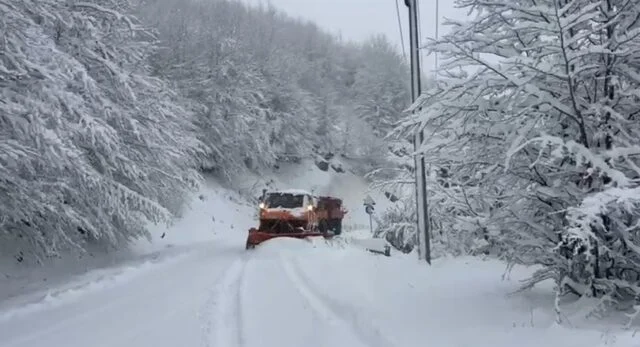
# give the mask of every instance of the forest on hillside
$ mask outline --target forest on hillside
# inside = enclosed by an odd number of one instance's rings
[[[382,136],[391,130],[410,101],[407,80],[408,66],[397,50],[381,35],[363,43],[347,43],[326,33],[313,24],[290,18],[271,7],[251,8],[235,1],[159,0],[94,0],[82,1],[28,0],[0,3],[0,190],[0,254],[11,254],[19,261],[44,262],[67,251],[82,252],[89,244],[113,248],[124,247],[133,239],[148,236],[148,224],[166,222],[180,216],[189,193],[196,189],[203,172],[216,174],[220,179],[270,167],[282,160],[295,160],[318,153],[332,152],[360,160],[365,171],[385,161],[386,149]]]

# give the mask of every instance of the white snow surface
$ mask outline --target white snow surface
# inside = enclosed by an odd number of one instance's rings
[[[0,302],[0,346],[5,347],[128,347],[237,347],[298,347],[302,346],[333,347],[489,346],[493,347],[538,346],[553,347],[640,346],[640,337],[599,321],[589,320],[578,310],[567,316],[565,325],[555,324],[551,283],[544,283],[525,293],[510,295],[533,269],[514,268],[504,280],[505,263],[468,257],[437,259],[431,267],[417,261],[413,256],[395,253],[386,257],[366,251],[368,233],[361,229],[346,232],[343,237],[331,241],[283,239],[270,240],[250,251],[244,249],[246,230],[253,225],[254,206],[242,203],[237,194],[211,183],[201,193],[204,199],[195,198],[191,212],[173,227],[154,229],[154,244],[140,243],[133,249],[137,257],[122,264],[88,272],[69,281],[7,298]],[[342,193],[355,192],[354,185],[338,182],[339,186],[352,188]],[[357,221],[365,211],[353,211],[352,221]],[[345,199],[355,204],[359,197],[346,195]]]

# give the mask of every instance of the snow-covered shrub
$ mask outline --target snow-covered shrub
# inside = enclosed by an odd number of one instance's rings
[[[443,188],[441,180],[431,178],[427,180],[429,196],[428,203],[432,254],[434,258],[444,255],[451,255],[455,256],[484,253],[495,250],[491,247],[493,243],[485,223],[485,218],[472,208],[473,213],[469,213],[468,207],[471,202],[463,199],[467,192],[459,193],[461,200],[452,202],[455,198],[456,190]],[[391,179],[385,178],[373,182],[374,188],[392,191],[400,195],[400,199],[390,208],[382,213],[376,233],[376,237],[384,237],[398,249],[411,250],[417,246],[416,229],[416,207],[413,173],[406,172]],[[371,174],[375,177],[380,171]]]
[[[393,247],[406,253],[412,252],[417,245],[416,228],[415,204],[413,199],[403,199],[384,212],[378,221],[378,225],[374,232],[374,237],[386,239]]]
[[[87,241],[112,246],[125,245],[129,240],[147,235],[147,221],[168,221],[182,206],[181,196],[198,180],[192,159],[198,147],[192,136],[189,114],[179,104],[164,83],[149,76],[144,58],[153,47],[153,38],[129,15],[126,1],[38,1],[0,2],[0,190],[2,194],[0,201],[0,252],[23,252],[26,257],[53,256],[66,249],[82,250]]]
[[[426,178],[429,196],[429,214],[432,256],[474,254],[487,251],[488,239],[487,229],[483,223],[485,219],[477,212],[477,207],[471,214],[467,210],[471,203],[468,197],[469,193],[463,188],[449,189],[452,181],[441,174],[434,174]],[[396,153],[396,159],[390,168],[380,168],[369,173],[366,177],[371,180],[371,188],[386,192],[390,200],[393,195],[396,200],[390,209],[382,212],[376,232],[376,237],[384,237],[397,248],[410,251],[417,246],[416,227],[416,218],[415,181],[413,167],[413,161],[409,154],[408,144],[394,143],[392,152]],[[453,199],[457,191],[461,198],[451,205],[449,199]]]
[[[640,22],[640,1],[543,0],[534,2],[506,0],[487,2],[479,0],[458,0],[457,4],[477,14],[468,22],[451,22],[453,31],[429,47],[445,57],[438,85],[426,92],[421,101],[422,111],[407,118],[398,133],[405,136],[412,133],[416,126],[425,126],[427,140],[422,149],[433,172],[442,177],[441,201],[432,196],[442,207],[442,213],[464,218],[486,232],[476,235],[487,239],[500,255],[515,263],[544,265],[529,284],[548,278],[555,278],[562,288],[569,288],[581,295],[594,295],[620,302],[640,295],[635,274],[640,268],[635,258],[636,232],[635,192],[640,182],[640,77],[637,73],[640,59]]]
[[[636,187],[630,189],[610,188],[585,198],[580,206],[570,208],[567,216],[568,224],[559,250],[571,252],[565,271],[568,275],[563,280],[575,290],[586,292],[592,290],[594,294],[603,293],[611,298],[634,299],[640,292],[640,188]]]

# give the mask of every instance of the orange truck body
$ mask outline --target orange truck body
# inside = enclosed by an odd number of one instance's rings
[[[279,237],[304,238],[318,236],[330,238],[341,233],[342,225],[342,220],[347,212],[342,205],[342,200],[337,198],[324,196],[314,198],[317,203],[311,210],[301,209],[265,209],[261,208],[259,216],[260,224],[257,228],[251,228],[247,239],[246,248],[250,249],[263,242],[270,239]]]

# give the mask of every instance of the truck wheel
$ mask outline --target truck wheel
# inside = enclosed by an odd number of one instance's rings
[[[321,220],[318,224],[319,233],[320,231],[322,234],[326,234],[329,229],[329,226],[326,220]]]
[[[335,235],[340,235],[342,231],[342,220],[336,219],[338,220],[333,220],[331,224],[331,227]]]

